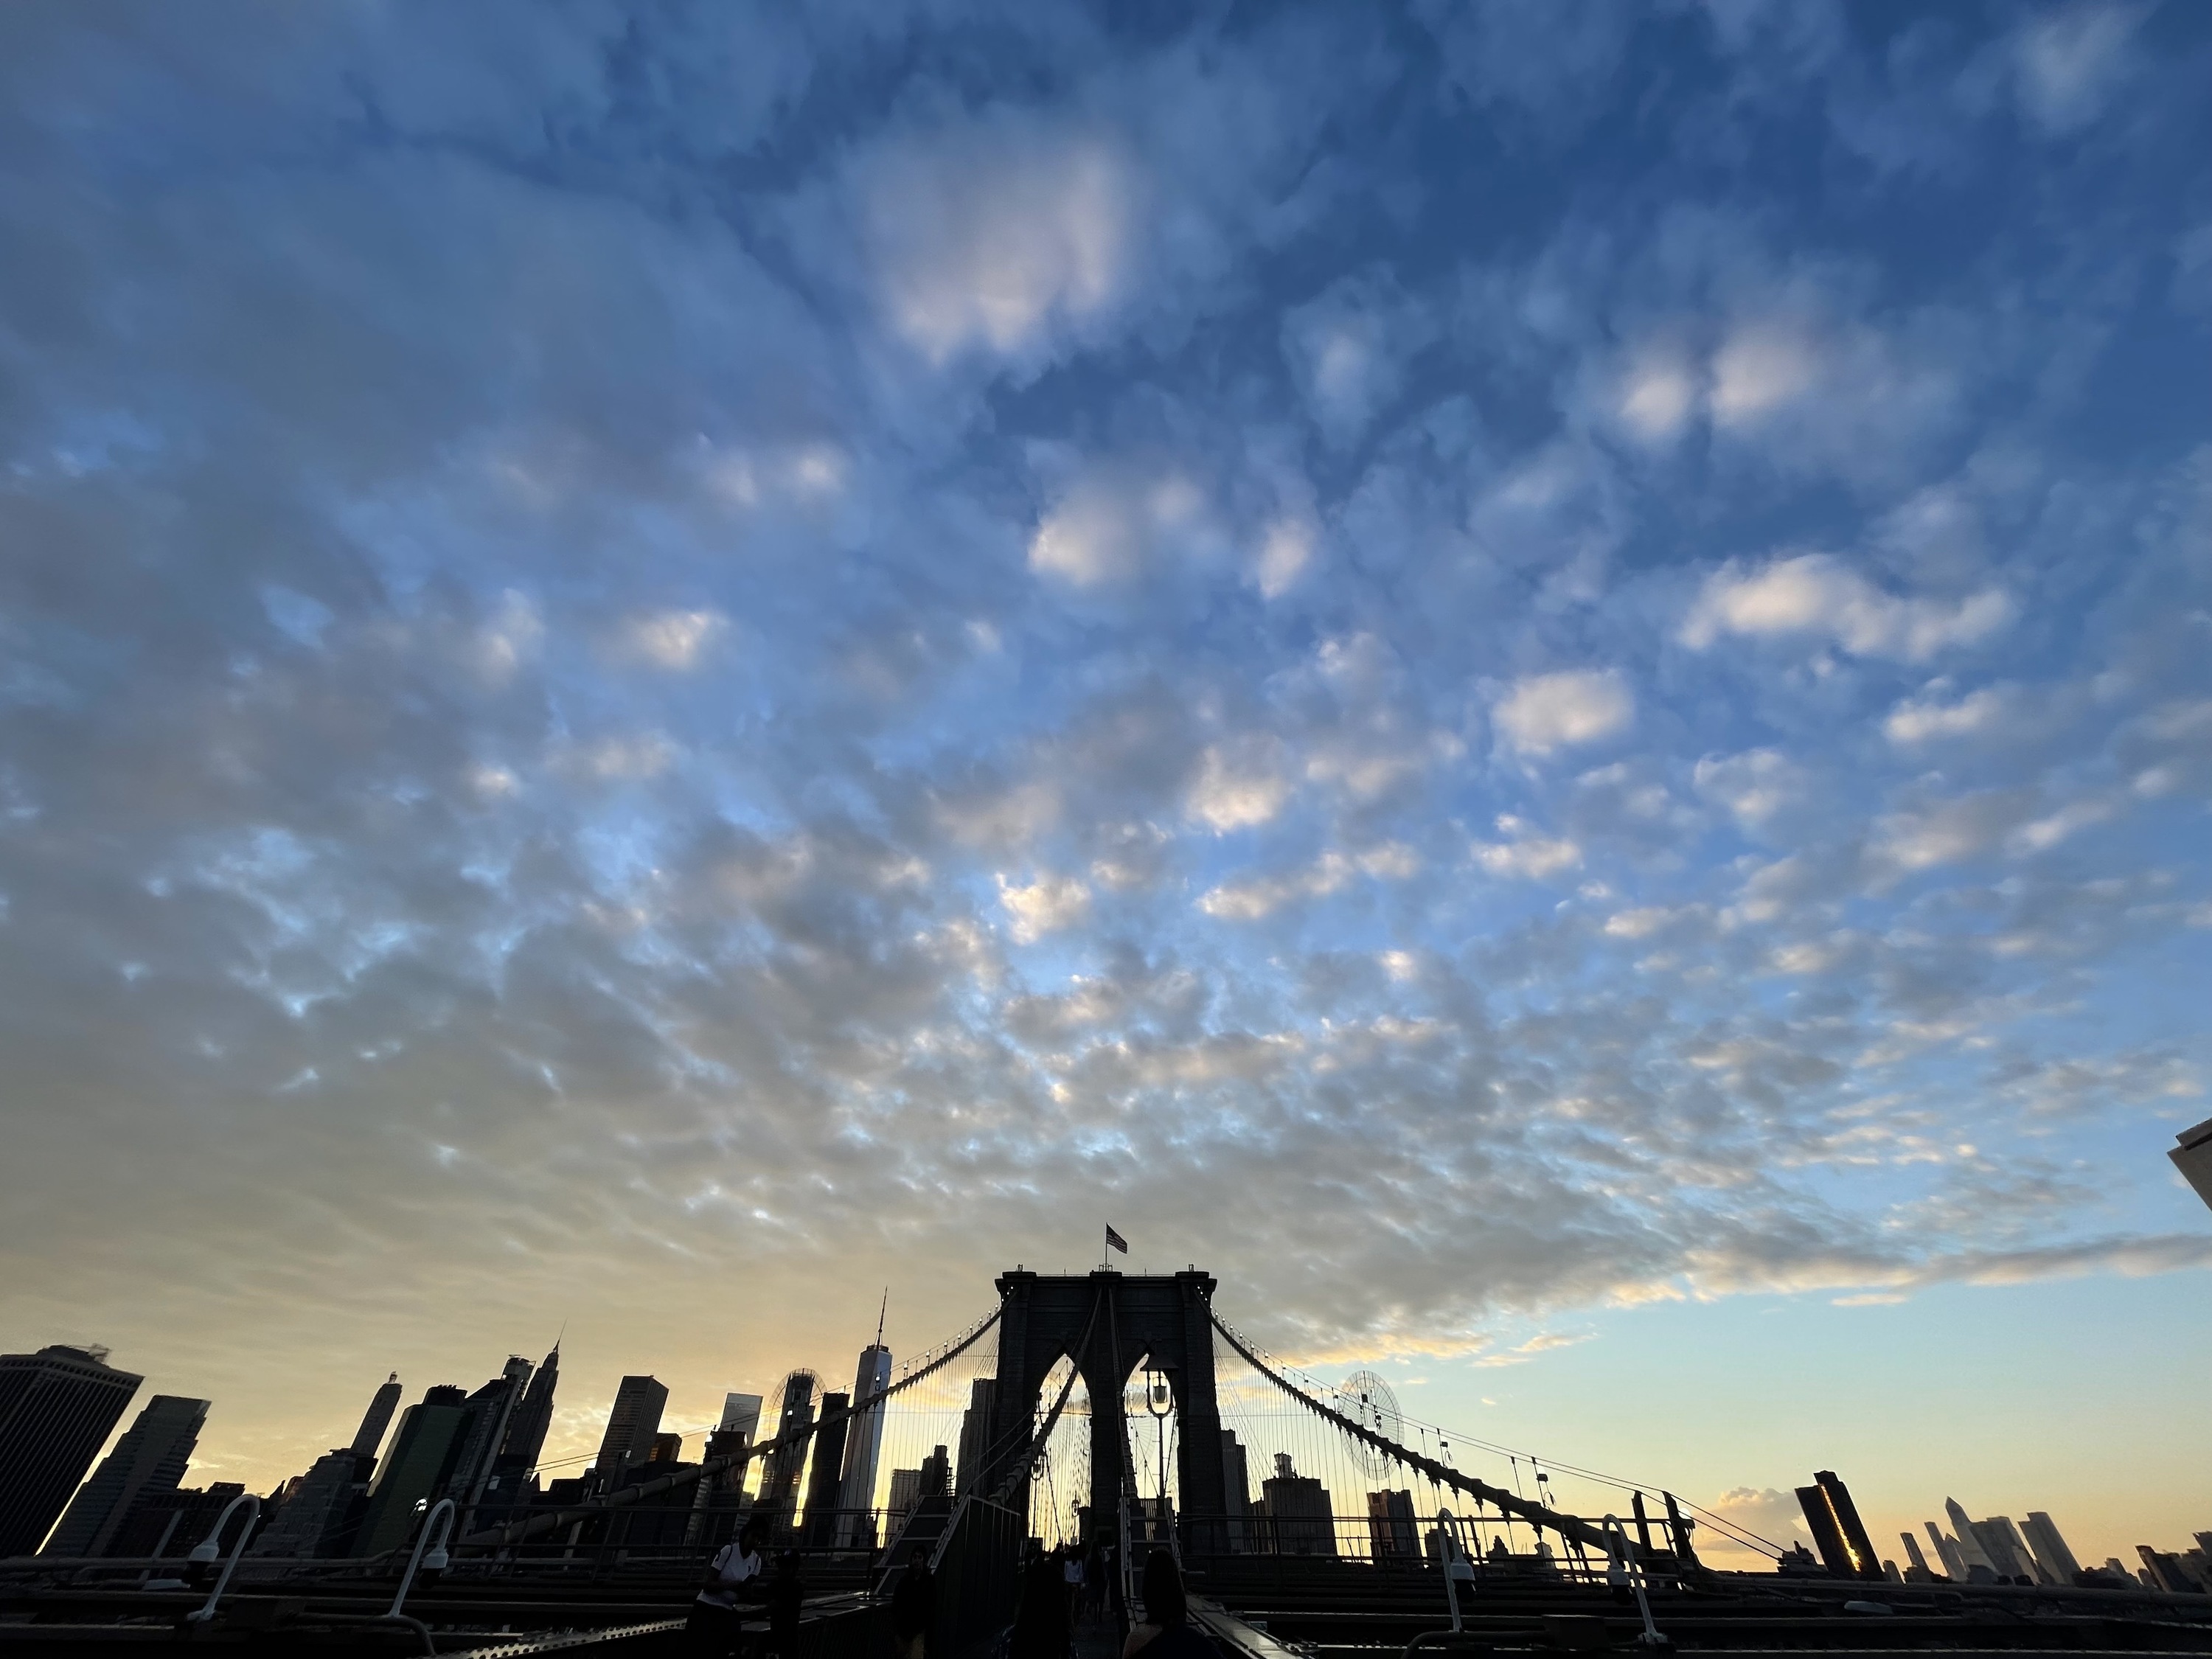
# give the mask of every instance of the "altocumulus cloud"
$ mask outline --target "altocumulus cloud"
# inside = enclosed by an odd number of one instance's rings
[[[1901,48],[1881,20],[1778,44],[1736,13],[1503,14],[1475,31],[1328,6],[1121,33],[1061,9],[885,10],[867,19],[448,9],[428,51],[406,12],[12,7],[0,20],[0,1001],[10,1074],[0,1232],[18,1322],[158,1334],[212,1365],[271,1328],[382,1340],[439,1306],[685,1316],[747,1273],[739,1332],[816,1328],[822,1285],[927,1260],[915,1328],[965,1312],[990,1268],[1040,1256],[1090,1213],[1229,1275],[1277,1345],[1476,1352],[1499,1313],[1762,1290],[1903,1296],[1928,1283],[2202,1267],[2212,1243],[2153,1155],[2174,1119],[2203,1113],[2204,1039],[2155,989],[2205,974],[2212,465],[2195,395],[2212,321],[2173,251],[2203,237],[2204,15],[2097,6],[1959,20]],[[1469,189],[1521,179],[1511,212],[1467,211]],[[2164,391],[2112,365],[2178,364]]]

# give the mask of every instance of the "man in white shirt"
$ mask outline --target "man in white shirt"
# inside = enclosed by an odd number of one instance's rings
[[[700,1659],[726,1659],[738,1651],[742,1635],[741,1599],[757,1600],[762,1586],[763,1563],[759,1550],[768,1534],[764,1520],[749,1520],[737,1540],[725,1545],[714,1554],[687,1621],[690,1650]]]

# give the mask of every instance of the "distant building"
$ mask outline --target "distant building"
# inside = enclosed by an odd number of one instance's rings
[[[2013,1582],[2032,1583],[2036,1582],[2030,1553],[2010,1519],[2002,1516],[1984,1518],[1973,1523],[1975,1535],[2000,1578]]]
[[[1902,1532],[1899,1535],[1910,1564],[1904,1573],[1905,1582],[1923,1583],[1933,1582],[1936,1576],[1929,1567],[1917,1542],[1910,1532]]]
[[[955,1491],[963,1497],[974,1492],[987,1474],[997,1384],[994,1377],[977,1377],[971,1382],[969,1405],[963,1417],[959,1438]]]
[[[836,1543],[843,1548],[872,1548],[875,1541],[873,1509],[884,1420],[884,1405],[879,1401],[855,1413],[848,1426],[837,1504],[840,1516]],[[857,1405],[882,1394],[890,1384],[893,1355],[879,1339],[860,1354],[852,1396]]]
[[[521,1356],[509,1356],[499,1376],[489,1380],[467,1399],[469,1419],[459,1437],[451,1468],[439,1495],[453,1498],[465,1510],[472,1512],[490,1486],[514,1415],[520,1407],[534,1368]]]
[[[494,1468],[503,1479],[517,1487],[538,1466],[552,1420],[558,1379],[559,1346],[557,1342],[532,1375],[511,1419]]]
[[[57,1522],[143,1379],[106,1364],[106,1351],[52,1345],[33,1354],[0,1355],[0,1559],[33,1554]]]
[[[1832,1577],[1879,1581],[1886,1575],[1847,1488],[1833,1471],[1817,1471],[1814,1486],[1795,1489],[1808,1528],[1824,1564]]]
[[[1339,1553],[1334,1534],[1333,1498],[1318,1480],[1297,1474],[1290,1455],[1275,1455],[1277,1474],[1263,1482],[1263,1493],[1274,1553],[1285,1555],[1334,1556]]]
[[[731,1392],[726,1394],[719,1428],[720,1432],[742,1434],[749,1445],[757,1443],[759,1421],[763,1404],[763,1395]]]
[[[74,1497],[41,1553],[52,1557],[88,1558],[103,1554],[132,1508],[143,1498],[175,1491],[180,1485],[211,1404],[205,1400],[156,1395]]]
[[[816,1431],[805,1504],[805,1538],[809,1546],[826,1547],[835,1545],[839,1530],[838,1503],[846,1440],[851,1420],[844,1415],[851,1397],[842,1391],[824,1394],[821,1408],[821,1426]]]
[[[428,1502],[447,1480],[469,1416],[466,1394],[459,1386],[440,1385],[428,1389],[422,1401],[402,1412],[389,1449],[368,1492],[368,1499],[354,1547],[355,1554],[368,1557],[400,1547],[411,1537],[418,1516],[418,1506]]]
[[[1976,1568],[1996,1576],[1996,1567],[1981,1542],[1974,1523],[1954,1498],[1947,1498],[1945,1506],[1947,1513],[1953,1523],[1958,1553],[1964,1569],[1958,1576],[1963,1580],[1973,1581]]]
[[[775,1432],[777,1448],[768,1455],[755,1513],[769,1521],[774,1540],[788,1540],[796,1519],[801,1480],[812,1437],[806,1432],[815,1421],[815,1397],[819,1380],[811,1370],[799,1370],[787,1375],[781,1391],[780,1412]]]
[[[1923,1523],[1943,1564],[1946,1575],[1956,1582],[1966,1583],[1967,1577],[1966,1565],[1954,1540],[1942,1531],[1936,1522],[1930,1520]]]
[[[599,1491],[611,1492],[634,1483],[634,1469],[646,1462],[669,1395],[666,1387],[650,1376],[629,1375],[622,1377],[591,1474]]]
[[[181,1558],[210,1536],[224,1552],[236,1542],[241,1530],[254,1523],[242,1507],[223,1518],[232,1502],[245,1493],[240,1483],[216,1482],[203,1489],[185,1488],[143,1498],[125,1521],[106,1553],[112,1558]]]
[[[921,1501],[948,1498],[953,1495],[951,1463],[945,1445],[939,1444],[933,1448],[931,1456],[924,1460],[921,1467],[919,1497]]]
[[[2176,1138],[2178,1145],[2166,1154],[2193,1189],[2208,1206],[2212,1206],[2212,1120],[2208,1120],[2181,1132]]]
[[[2045,1582],[2070,1586],[2082,1569],[2046,1511],[2029,1511],[2021,1528]]]
[[[403,1395],[397,1372],[390,1373],[386,1382],[377,1389],[350,1444],[350,1450],[372,1456],[377,1452]]]
[[[299,1481],[295,1491],[250,1548],[250,1554],[295,1559],[327,1559],[345,1554],[363,1510],[376,1461],[374,1455],[337,1448],[317,1461]]]
[[[2146,1544],[2136,1546],[2137,1553],[2143,1564],[2142,1577],[2147,1587],[2166,1593],[2195,1595],[2205,1593],[2205,1587],[2186,1571],[2178,1556],[2171,1553],[2160,1552]]]
[[[894,1469],[891,1474],[887,1499],[885,1528],[887,1544],[896,1542],[902,1529],[917,1506],[921,1497],[923,1471],[917,1469]]]
[[[1378,1561],[1387,1559],[1409,1562],[1418,1559],[1418,1527],[1410,1490],[1385,1490],[1367,1493],[1367,1510],[1371,1556]]]
[[[1254,1547],[1250,1519],[1251,1499],[1247,1454],[1233,1430],[1221,1430],[1221,1448],[1225,1516],[1225,1535],[1229,1549],[1233,1553],[1249,1553]]]

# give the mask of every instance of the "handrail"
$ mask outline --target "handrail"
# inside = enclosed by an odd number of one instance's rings
[[[1609,1546],[1608,1582],[1617,1585],[1625,1582],[1632,1587],[1645,1629],[1637,1639],[1639,1644],[1650,1649],[1670,1648],[1673,1644],[1657,1630],[1645,1590],[1644,1570],[1620,1520],[1610,1513],[1604,1517],[1604,1525],[1613,1536]]]

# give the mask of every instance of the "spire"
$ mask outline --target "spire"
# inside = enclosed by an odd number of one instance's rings
[[[879,1313],[878,1328],[876,1335],[875,1346],[881,1347],[885,1320],[887,1315],[888,1289],[886,1285],[884,1294]]]

